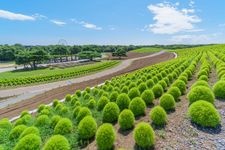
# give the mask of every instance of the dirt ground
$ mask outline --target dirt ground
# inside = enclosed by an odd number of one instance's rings
[[[174,54],[166,52],[157,56],[150,58],[152,59],[147,58],[135,60],[132,64],[125,69],[103,77],[89,80],[87,81],[82,81],[78,84],[73,84],[66,86],[57,88],[38,95],[34,97],[20,102],[9,106],[0,110],[0,119],[6,117],[11,118],[17,116],[21,112],[24,110],[31,110],[36,108],[41,104],[47,104],[51,102],[55,99],[60,99],[64,98],[66,94],[72,94],[78,89],[82,90],[88,86],[91,87],[99,84],[104,82],[106,80],[110,80],[112,77],[127,73],[147,66],[151,65],[174,58]]]
[[[121,57],[121,60],[131,59],[134,58],[142,57],[148,55],[153,54],[153,52],[145,53],[140,53],[132,52],[128,52],[127,55],[127,57]],[[112,57],[112,54],[110,53],[107,54],[108,56],[109,57],[105,59],[112,60],[120,60],[118,57]]]

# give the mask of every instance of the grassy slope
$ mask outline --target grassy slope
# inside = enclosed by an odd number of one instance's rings
[[[146,48],[142,48],[134,50],[131,52],[144,53],[153,52],[157,52],[162,50],[162,48],[161,48],[147,47]]]
[[[31,77],[46,76],[56,74],[67,73],[77,71],[82,71],[83,68],[89,68],[91,69],[92,67],[101,66],[107,62],[110,62],[108,61],[104,61],[102,62],[97,62],[99,63],[85,65],[79,66],[70,67],[62,69],[60,68],[49,69],[49,68],[35,70],[23,71],[12,71],[0,73],[0,79],[8,79],[24,77]],[[113,66],[114,66],[113,62],[112,65]]]

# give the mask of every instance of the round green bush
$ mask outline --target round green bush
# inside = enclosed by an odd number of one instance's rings
[[[131,89],[128,93],[128,95],[131,100],[136,97],[139,97],[140,96],[140,92],[139,92],[138,88],[135,87]]]
[[[117,104],[113,102],[109,102],[108,105],[107,103],[103,110],[103,122],[108,123],[113,123],[117,121],[120,111],[120,110]]]
[[[144,101],[139,97],[137,97],[133,99],[130,103],[129,108],[133,113],[135,117],[142,115],[146,114],[145,113],[145,110],[146,106]]]
[[[77,115],[76,119],[78,123],[86,116],[92,116],[92,114],[90,110],[86,107],[82,107]]]
[[[155,85],[153,80],[152,79],[148,79],[150,80],[147,80],[146,84],[148,88],[151,88]]]
[[[167,85],[167,83],[163,80],[159,81],[158,84],[160,84],[162,86],[164,91],[166,91]]]
[[[201,76],[197,79],[202,80],[203,80],[207,82],[208,82],[208,76],[204,75]]]
[[[24,111],[22,111],[20,117],[21,118],[26,115],[27,115],[31,114],[26,110]]]
[[[160,106],[156,106],[151,110],[149,115],[151,120],[152,120],[152,123],[159,126],[165,125],[167,121],[167,115],[164,109]]]
[[[165,94],[161,96],[160,99],[160,106],[164,108],[166,111],[173,110],[175,109],[175,101],[172,95],[170,94]]]
[[[132,128],[134,125],[135,118],[133,113],[132,111],[128,109],[125,109],[120,113],[118,121],[121,129],[123,130],[127,130]]]
[[[8,120],[10,119],[4,118],[0,120],[0,127],[1,129],[10,130],[12,129],[12,125],[10,121]]]
[[[167,92],[167,93],[172,95],[173,96],[175,101],[179,101],[179,97],[181,96],[181,92],[180,92],[179,88],[174,86],[174,87],[169,88]]]
[[[39,113],[46,107],[44,106],[46,105],[42,104],[38,106],[38,108],[37,112]],[[53,102],[53,107],[56,107],[54,105],[55,99]],[[55,103],[55,105],[56,105],[56,104]]]
[[[124,86],[121,91],[121,93],[128,93],[129,89],[127,86]]]
[[[96,103],[95,99],[91,98],[93,99],[90,99],[87,105],[88,105],[88,108],[93,109],[96,107]]]
[[[134,136],[133,134],[136,144],[142,148],[148,148],[154,145],[155,141],[155,135],[154,131],[151,126],[148,123],[143,122],[139,123],[135,128],[134,131]]]
[[[110,96],[109,98],[111,102],[116,102],[118,95],[119,95],[117,91],[113,91],[110,95]]]
[[[51,127],[54,128],[55,128],[56,124],[58,123],[61,118],[62,117],[58,115],[54,115],[51,119]]]
[[[124,93],[123,93],[121,94],[117,97],[117,98],[116,102],[121,111],[124,109],[128,108],[130,103],[130,99],[128,95]]]
[[[35,122],[35,125],[38,126],[43,127],[44,126],[48,126],[49,125],[51,121],[47,115],[42,115],[38,116],[38,117]]]
[[[139,83],[138,89],[140,93],[144,92],[147,88],[147,85],[145,83],[141,83],[140,85]]]
[[[58,99],[54,99],[56,100],[53,100],[53,104],[52,105],[54,108],[60,103]],[[41,107],[40,108],[44,109],[45,106],[43,104],[39,106]]]
[[[148,105],[152,104],[155,97],[154,96],[154,92],[153,94],[152,90],[146,90],[141,94],[141,98],[145,101],[146,105]]]
[[[58,123],[56,125],[54,129],[54,134],[61,134],[62,135],[67,134],[72,132],[73,125],[70,119],[66,118],[61,118],[63,119],[60,119]]]
[[[198,81],[194,83],[191,87],[192,88],[196,87],[197,86],[204,86],[210,88],[209,84],[205,81],[201,80],[198,80]]]
[[[187,96],[190,104],[191,104],[196,101],[200,100],[204,100],[209,102],[213,104],[214,102],[214,95],[212,91],[210,91],[212,90],[204,86],[197,86],[193,88],[189,91],[189,92]]]
[[[19,137],[23,131],[28,127],[24,125],[19,125],[15,127],[10,131],[9,136],[9,138],[10,140],[19,138]]]
[[[41,146],[41,138],[38,136],[34,134],[31,134],[27,135],[21,139],[19,141],[16,145],[14,149],[15,150],[40,150]]]
[[[136,83],[132,82],[131,84],[130,82],[129,89],[130,89],[137,86]]]
[[[76,118],[79,112],[82,107],[80,106],[76,106],[73,111],[73,117]]]
[[[163,87],[159,84],[157,84],[153,86],[152,90],[154,94],[155,99],[156,98],[159,98],[163,93],[164,92]]]
[[[65,98],[65,102],[70,102],[71,100],[71,95],[69,94],[67,94]]]
[[[82,93],[80,92],[82,91],[78,90],[74,93],[79,97],[80,97]]]
[[[29,134],[34,134],[38,136],[40,136],[39,129],[36,127],[33,126],[26,128],[22,133],[20,136],[20,138],[22,138]]]
[[[70,145],[68,141],[64,136],[60,135],[55,135],[53,136],[49,139],[48,140],[45,144],[43,150],[69,150],[71,149]]]
[[[97,130],[97,124],[95,120],[92,116],[87,116],[83,118],[80,122],[78,126],[78,133],[79,139],[86,140],[91,138],[94,137]]]
[[[101,125],[98,129],[96,135],[96,141],[98,149],[102,150],[111,149],[112,149],[115,139],[116,135],[115,131],[112,125],[108,123],[105,123]]]
[[[223,80],[219,81],[213,86],[213,91],[215,95],[216,98],[221,99],[225,99],[225,81],[221,81]]]
[[[109,101],[109,99],[107,97],[103,96],[98,100],[97,107],[98,111],[101,111]]]
[[[177,79],[179,80],[177,80],[171,85],[177,87],[180,89],[182,95],[185,94],[186,90],[186,85],[184,81]]]
[[[208,102],[203,100],[199,100],[191,104],[191,105],[188,110],[188,114],[191,120],[195,123],[204,127],[215,127],[219,125],[221,121],[221,120],[220,116],[218,112],[212,104]]]

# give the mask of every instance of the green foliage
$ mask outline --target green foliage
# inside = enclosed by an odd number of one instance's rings
[[[91,116],[87,116],[83,118],[80,122],[78,126],[78,134],[80,139],[85,140],[89,139],[95,136],[95,134],[97,130],[97,125],[95,119]]]
[[[11,141],[12,140],[14,139],[14,140],[18,138],[19,138],[19,137],[23,131],[28,127],[24,125],[19,125],[15,127],[10,131],[9,137]]]
[[[118,121],[121,129],[123,130],[127,130],[132,128],[134,125],[135,118],[133,113],[132,111],[128,109],[125,109],[120,113]]]
[[[144,92],[147,88],[147,85],[145,83],[141,83],[140,85],[139,83],[138,89],[140,93]]]
[[[67,102],[70,102],[71,100],[71,95],[69,94],[67,94],[65,98],[66,103]]]
[[[221,118],[218,112],[212,104],[208,102],[203,100],[199,100],[191,104],[191,105],[188,110],[189,117],[190,117],[192,121],[204,127],[215,127],[219,125],[221,121]]]
[[[103,110],[103,122],[108,123],[113,123],[117,121],[120,111],[120,110],[117,104],[113,102],[109,102],[108,105],[107,103]]]
[[[189,92],[187,96],[190,104],[191,104],[196,101],[200,100],[204,100],[209,102],[213,104],[214,102],[214,95],[212,91],[210,91],[212,90],[204,86],[197,86],[193,88],[189,91]]]
[[[95,98],[94,100],[93,98],[89,100],[88,104],[88,108],[93,109],[96,107],[96,103]]]
[[[178,87],[172,86],[172,87],[168,89],[167,93],[172,95],[175,101],[179,101],[179,97],[181,96],[181,93]]]
[[[0,122],[0,128],[2,129],[11,130],[12,129],[12,125],[10,121],[8,120],[10,119],[5,118],[3,119],[1,119]]]
[[[88,116],[92,116],[92,114],[90,110],[86,107],[82,107],[79,112],[76,118],[77,122],[79,123],[84,117]]]
[[[14,149],[15,150],[40,150],[41,144],[41,138],[38,136],[34,134],[31,134],[27,135],[21,139],[19,141],[16,145]]]
[[[184,95],[186,91],[186,85],[184,81],[177,79],[179,80],[177,80],[171,85],[177,87],[180,89],[182,95]]]
[[[76,118],[81,108],[81,106],[77,106],[73,111],[73,117]]]
[[[71,149],[70,145],[68,141],[64,136],[60,135],[55,135],[53,136],[49,139],[48,140],[45,144],[43,150],[69,150]]]
[[[21,135],[20,133],[20,138],[26,137],[25,136],[30,134],[34,134],[38,136],[40,136],[39,129],[33,126],[29,127],[27,127],[22,133]]]
[[[135,117],[142,115],[146,114],[145,113],[145,109],[146,107],[145,103],[141,98],[137,97],[133,99],[130,103],[129,108],[133,113]]]
[[[148,79],[150,80],[147,80],[146,84],[148,88],[151,88],[155,85],[153,80],[152,79]]]
[[[36,120],[35,125],[40,127],[47,126],[49,125],[51,121],[47,115],[40,115]]]
[[[97,107],[98,111],[101,111],[109,101],[109,99],[107,97],[103,96],[98,100]]]
[[[225,99],[225,81],[218,81],[213,87],[213,91],[215,95],[216,98],[221,99]]]
[[[141,98],[145,101],[146,105],[148,105],[152,104],[155,97],[154,96],[154,92],[153,94],[152,90],[146,90],[141,94]]]
[[[117,91],[113,91],[110,95],[110,96],[109,98],[111,102],[116,102],[118,95],[119,95]]]
[[[162,97],[160,99],[160,106],[164,108],[166,111],[173,110],[175,109],[175,101],[172,95],[170,94],[166,94],[162,95]]]
[[[131,100],[136,97],[139,97],[140,96],[140,92],[139,92],[138,88],[135,87],[131,89],[128,93],[128,95]]]
[[[160,106],[156,106],[151,110],[149,115],[151,120],[152,120],[152,123],[158,126],[161,126],[166,124],[167,119],[167,115],[164,109]]]
[[[55,128],[56,124],[58,123],[61,118],[59,115],[54,115],[51,119],[51,127],[54,128]]]
[[[116,102],[121,111],[124,109],[128,108],[130,103],[130,99],[128,95],[124,93],[123,93],[121,94],[117,97],[117,98]]]
[[[134,136],[133,134],[136,143],[138,143],[136,144],[142,148],[148,148],[154,145],[155,141],[155,134],[152,128],[148,123],[142,122],[140,123],[135,127],[134,132]]]
[[[113,146],[116,136],[115,130],[114,129],[112,125],[108,123],[105,123],[101,125],[98,129],[96,135],[96,141],[98,149],[101,150],[111,149]]]
[[[157,84],[153,86],[152,90],[154,94],[155,99],[156,98],[159,98],[164,92],[163,87],[159,84]]]
[[[197,86],[204,86],[209,88],[209,86],[207,82],[203,80],[198,80],[198,81],[194,83],[191,87],[192,88],[193,88]]]
[[[73,125],[70,119],[66,118],[61,118],[63,119],[60,119],[58,123],[56,125],[54,129],[54,134],[59,134],[64,135],[72,132]]]

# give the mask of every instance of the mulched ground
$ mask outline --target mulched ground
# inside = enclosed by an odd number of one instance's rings
[[[147,66],[171,59],[174,57],[174,54],[166,52],[160,55],[150,58],[152,59],[147,58],[134,61],[130,66],[123,70],[100,78],[97,78],[93,80],[86,81],[82,81],[78,84],[74,84],[54,89],[44,93],[36,96],[30,99],[22,101],[16,104],[11,105],[5,108],[0,110],[0,119],[6,117],[11,118],[16,116],[22,112],[24,110],[31,110],[36,108],[41,104],[46,104],[50,103],[54,99],[60,99],[64,98],[65,95],[69,93],[72,94],[78,89],[83,89],[87,87],[87,86],[91,87],[99,84],[104,82],[106,80],[110,80],[112,77],[127,73]],[[147,55],[146,52],[145,55]]]

